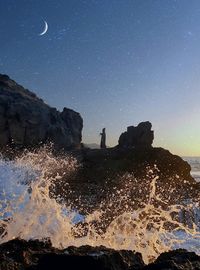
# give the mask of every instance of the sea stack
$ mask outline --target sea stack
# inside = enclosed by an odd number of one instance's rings
[[[121,135],[118,142],[119,143],[119,147],[128,148],[142,147],[146,148],[151,147],[153,142],[154,136],[154,131],[151,130],[152,126],[152,124],[148,121],[144,122],[142,122],[137,125],[136,127],[132,126],[127,127],[127,131],[121,134]]]

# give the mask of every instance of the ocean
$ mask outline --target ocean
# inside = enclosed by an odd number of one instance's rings
[[[191,174],[194,179],[198,182],[200,182],[200,157],[181,157],[190,164],[191,168]]]

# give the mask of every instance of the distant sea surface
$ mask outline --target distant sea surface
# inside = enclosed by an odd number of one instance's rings
[[[197,182],[200,182],[200,157],[181,157],[190,164],[191,168],[191,174]]]

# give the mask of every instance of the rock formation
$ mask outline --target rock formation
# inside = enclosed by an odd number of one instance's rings
[[[76,156],[80,162],[81,166],[76,171],[74,175],[66,176],[59,180],[54,189],[55,196],[62,197],[68,203],[79,209],[81,213],[86,214],[98,209],[100,205],[105,214],[103,220],[108,221],[102,225],[106,227],[112,219],[123,213],[127,209],[131,211],[142,207],[143,203],[147,203],[151,190],[151,185],[152,181],[156,176],[156,194],[159,194],[160,199],[164,202],[163,207],[173,204],[178,204],[188,199],[198,199],[199,193],[199,187],[197,182],[190,176],[190,165],[179,157],[162,148],[147,148],[143,149],[121,148],[116,147],[107,149],[83,149],[76,152]],[[73,191],[69,194],[69,190]],[[155,207],[157,203],[155,199]],[[161,204],[160,200],[158,203]]]
[[[83,125],[83,121],[79,113],[66,108],[65,107],[61,113],[54,108],[52,108],[46,104],[33,93],[19,85],[8,77],[7,75],[0,75],[0,148],[7,146],[22,148],[35,147],[42,143],[51,142],[53,143],[56,149],[70,149],[79,147],[81,142],[81,134]]]
[[[145,269],[144,270],[190,270],[200,269],[200,257],[193,252],[189,252],[186,250],[182,249],[178,249],[178,250],[171,251],[161,254],[154,263],[152,263],[143,268]]]
[[[139,126],[133,127],[135,126],[130,126],[128,127],[126,132],[122,133],[119,139],[119,147],[129,148],[142,147],[146,148],[147,147],[151,147],[154,137],[154,133],[151,129],[152,126],[150,122],[146,121],[148,122],[142,122],[137,125]]]
[[[56,269],[63,270],[61,269],[78,270],[76,269],[97,270],[165,270],[169,269],[173,270],[187,270],[200,269],[200,257],[195,254],[195,253],[184,250],[177,250],[168,252],[161,254],[155,262],[145,266],[141,254],[133,251],[128,251],[124,250],[118,251],[101,246],[97,247],[84,246],[78,247],[69,247],[63,250],[59,250],[52,247],[50,242],[41,242],[37,240],[27,241],[17,239],[0,245],[0,270],[17,270],[22,269],[37,270]]]

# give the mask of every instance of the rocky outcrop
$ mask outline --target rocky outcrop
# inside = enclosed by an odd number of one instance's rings
[[[193,252],[189,252],[186,250],[182,249],[178,249],[178,250],[171,251],[161,254],[154,263],[147,265],[149,266],[144,267],[144,270],[191,270],[200,269],[200,257]]]
[[[60,269],[77,270],[81,269],[92,270],[164,270],[189,270],[200,269],[200,257],[194,253],[179,249],[179,250],[172,251],[161,254],[155,262],[145,266],[140,253],[136,253],[132,251],[128,251],[124,250],[118,251],[101,246],[99,247],[84,246],[78,247],[69,247],[63,250],[59,250],[52,247],[50,242],[41,242],[37,240],[29,241],[20,240],[16,239],[1,245],[0,246],[0,270],[22,270],[26,269],[33,270]]]
[[[152,127],[151,123],[147,121],[148,122],[142,122],[137,125],[139,126],[133,127],[135,126],[130,126],[128,127],[126,132],[122,133],[119,139],[118,144],[119,142],[119,147],[129,148],[144,147],[142,148],[151,147],[154,137],[154,133],[151,129]]]
[[[126,211],[131,211],[143,207],[144,204],[148,202],[151,191],[152,180],[156,178],[155,186],[156,190],[156,196],[159,195],[160,200],[155,199],[151,201],[155,206],[166,207],[173,204],[179,204],[186,200],[198,198],[199,194],[199,187],[195,180],[190,176],[190,165],[179,157],[162,148],[145,148],[141,150],[140,148],[120,148],[119,147],[106,149],[82,149],[74,154],[79,161],[81,165],[70,177],[65,176],[59,180],[54,188],[55,197],[60,196],[68,203],[78,209],[84,214],[99,209],[100,205],[105,214],[104,219],[106,221],[103,225],[107,226],[110,221]]]
[[[35,147],[42,143],[52,142],[56,149],[70,149],[79,147],[81,142],[81,134],[83,125],[83,121],[79,113],[66,108],[65,107],[61,113],[54,108],[52,108],[46,104],[33,93],[19,85],[8,77],[7,75],[0,75],[0,147],[2,148],[6,146],[21,148]]]
[[[137,270],[142,269],[144,265],[141,254],[130,251],[117,251],[103,247],[98,247],[82,246],[78,248],[76,247],[70,247],[63,250],[59,250],[51,246],[50,242],[45,243],[37,241],[30,241],[18,240],[16,239],[1,245],[0,246],[0,270],[35,269],[56,269],[63,270],[61,269],[77,270],[81,269],[92,270],[129,270],[127,269]]]

